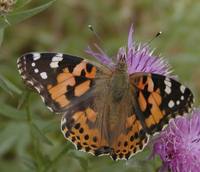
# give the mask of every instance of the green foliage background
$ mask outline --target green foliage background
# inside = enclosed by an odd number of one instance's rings
[[[37,94],[33,93],[28,93],[18,73],[16,63],[17,58],[26,52],[35,51],[53,51],[67,53],[89,58],[84,52],[86,47],[97,41],[95,37],[89,30],[87,25],[91,23],[103,40],[103,46],[107,51],[110,56],[115,56],[119,47],[126,44],[128,32],[131,23],[134,23],[135,31],[134,39],[138,42],[145,42],[151,39],[158,31],[163,30],[163,35],[151,43],[151,47],[156,47],[156,54],[161,54],[168,59],[173,67],[175,74],[179,75],[179,79],[191,88],[195,94],[197,107],[199,105],[200,89],[200,24],[199,20],[200,16],[200,2],[197,0],[178,0],[174,1],[160,0],[155,1],[141,0],[112,0],[108,1],[96,0],[59,0],[55,1],[45,0],[40,1],[22,0],[18,0],[12,11],[5,16],[10,24],[6,23],[3,15],[0,19],[0,40],[1,44],[0,51],[0,172],[11,172],[17,170],[21,172],[30,171],[51,172],[77,172],[81,171],[86,172],[99,172],[104,171],[129,172],[158,171],[159,167],[161,163],[158,157],[152,161],[148,159],[151,148],[151,143],[143,152],[136,155],[128,161],[122,161],[114,162],[108,157],[95,157],[82,152],[76,151],[71,143],[67,142],[63,137],[60,131],[60,116],[54,114],[48,111]]]

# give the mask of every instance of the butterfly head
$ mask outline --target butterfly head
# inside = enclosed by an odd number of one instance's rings
[[[126,71],[127,69],[126,57],[125,54],[120,54],[117,60],[116,66],[116,70],[121,71]]]

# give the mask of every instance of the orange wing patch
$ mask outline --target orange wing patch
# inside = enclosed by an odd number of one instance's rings
[[[96,67],[92,66],[89,67],[92,68],[88,70],[87,67],[87,65],[91,65],[89,64],[84,60],[85,61],[83,61],[74,68],[73,73],[74,76],[80,76],[83,71],[85,72],[85,77],[92,79],[95,77],[96,73]]]
[[[58,103],[59,103],[60,107],[63,107],[61,108],[65,107],[70,104],[70,101],[65,97],[67,96],[63,95],[59,97],[54,100]]]
[[[87,119],[92,122],[94,123],[96,120],[96,113],[93,109],[89,108],[88,107],[85,111]]]
[[[142,90],[144,89],[146,85],[148,86],[147,90],[150,92],[152,92],[154,88],[154,84],[152,80],[150,73],[149,76],[148,74],[146,78],[142,77],[139,77],[137,81],[137,86],[136,84],[137,88],[138,88]],[[137,78],[137,75],[136,76]]]
[[[75,81],[75,77],[71,74],[67,68],[65,68],[64,70],[63,68],[63,73],[60,73],[57,77],[57,85],[54,86],[50,85],[47,86],[48,91],[50,94],[52,99],[60,105],[60,107],[64,107],[68,105],[69,105],[70,102],[71,101],[66,98],[65,93],[69,91],[67,88],[69,87],[67,86],[75,86],[76,82]]]
[[[157,125],[163,117],[163,115],[159,107],[161,105],[158,103],[161,103],[160,99],[161,101],[161,99],[160,95],[159,95],[154,92],[152,93],[151,94],[148,99],[148,103],[152,105],[152,108],[150,109],[151,115],[152,115],[154,120]]]
[[[71,100],[73,97],[67,97],[66,94],[67,93],[71,91],[75,92],[72,94],[75,97],[79,97],[86,93],[90,88],[92,84],[92,83],[91,79],[95,78],[96,72],[96,68],[90,64],[89,65],[86,61],[82,61],[82,62],[75,66],[72,73],[70,73],[68,68],[64,68],[62,73],[58,74],[57,78],[56,79],[57,83],[55,86],[49,85],[47,85],[47,88],[49,93],[51,97],[55,102],[59,104],[59,106],[63,108],[69,105]],[[76,83],[80,80],[81,80],[82,83]],[[74,90],[70,89],[74,86]],[[80,77],[81,79],[77,79],[77,77]]]
[[[79,97],[80,96],[84,94],[84,93],[90,89],[90,85],[91,81],[89,80],[86,81],[75,87],[75,96]]]
[[[164,115],[161,111],[159,107],[161,105],[162,101],[161,95],[160,94],[160,90],[158,89],[157,88],[155,92],[154,89],[154,85],[153,81],[151,77],[151,75],[148,75],[146,80],[142,77],[140,78],[138,86],[140,89],[144,89],[146,85],[147,86],[147,90],[149,93],[149,95],[147,99],[145,97],[143,92],[141,91],[139,91],[138,102],[140,108],[142,112],[145,112],[150,106],[150,114],[147,115],[149,116],[145,119],[145,123],[148,128],[149,128],[154,125],[159,124],[159,122],[163,119]]]
[[[145,98],[141,91],[140,90],[138,100],[140,107],[143,113],[145,111],[147,107],[147,103]]]

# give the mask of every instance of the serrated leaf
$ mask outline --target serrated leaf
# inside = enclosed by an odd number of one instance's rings
[[[22,120],[26,120],[27,118],[27,116],[25,112],[21,110],[16,109],[6,104],[2,103],[0,103],[0,115],[4,115],[3,116],[15,119]]]
[[[27,10],[14,13],[13,13],[6,15],[6,19],[8,20],[9,24],[6,22],[4,17],[3,16],[0,20],[0,29],[6,28],[8,26],[16,24],[33,16],[41,12],[49,7],[55,0],[50,0],[52,1],[48,1],[48,3],[46,3],[38,7],[31,9]]]
[[[37,127],[38,126],[33,123],[31,123],[32,130],[34,135],[35,135],[36,138],[38,138],[45,143],[51,146],[54,144],[43,134],[43,132]]]

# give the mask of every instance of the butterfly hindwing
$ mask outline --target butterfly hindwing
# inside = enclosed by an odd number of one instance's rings
[[[91,98],[83,103],[83,102],[74,108],[70,108],[63,116],[61,123],[61,130],[65,138],[71,141],[79,151],[80,150],[91,153],[97,156],[106,155],[110,155],[113,160],[124,159],[128,159],[132,156],[138,152],[142,151],[146,145],[148,141],[149,137],[144,131],[142,126],[139,120],[137,119],[135,114],[133,114],[127,118],[125,127],[126,129],[124,132],[119,134],[115,141],[111,144],[109,144],[109,140],[102,135],[101,127],[100,129],[95,125],[96,123],[98,112],[95,112],[92,99]]]
[[[149,137],[144,130],[141,123],[137,117],[134,112],[134,108],[132,108],[132,112],[128,116],[125,121],[125,126],[122,126],[123,130],[119,130],[121,131],[113,141],[110,137],[116,132],[111,130],[108,134],[107,127],[112,124],[105,125],[106,121],[108,121],[108,114],[104,114],[107,116],[103,116],[101,113],[105,113],[105,111],[97,111],[97,106],[101,106],[95,103],[98,94],[93,94],[94,95],[88,98],[85,98],[84,102],[81,102],[75,106],[77,107],[69,108],[64,114],[61,123],[61,129],[65,138],[71,141],[75,145],[77,149],[91,153],[97,156],[104,155],[106,154],[111,156],[113,160],[124,159],[128,159],[132,156],[138,152],[142,151],[147,144]],[[103,125],[98,125],[98,119],[102,121],[104,117],[107,118]],[[105,103],[104,106],[109,106],[109,103]],[[98,93],[102,95],[102,90]],[[132,106],[131,104],[128,106]]]
[[[155,74],[151,74],[140,73],[131,75],[130,80],[132,87],[133,85],[135,104],[136,114],[142,123],[148,133],[152,135],[162,130],[163,127],[168,123],[171,118],[175,118],[178,115],[182,115],[185,113],[189,112],[193,104],[193,95],[189,88],[185,87],[175,80],[161,75]]]
[[[80,150],[91,153],[97,156],[105,154],[110,154],[111,150],[108,145],[107,139],[103,137],[99,128],[97,128],[95,124],[97,119],[97,113],[94,109],[93,104],[93,97],[89,97],[91,98],[85,100],[84,102],[77,104],[77,106],[72,108],[69,108],[67,112],[65,112],[61,121],[61,130],[65,138],[69,140],[75,145],[78,150]]]
[[[85,60],[79,57],[58,53],[29,53],[24,55],[18,59],[18,68],[21,75],[26,84],[36,90],[41,96],[48,108],[55,112],[62,112],[68,108],[71,105],[79,98],[80,99],[88,93],[93,84],[93,80],[96,74],[96,67],[89,63]]]
[[[149,137],[145,132],[140,121],[138,120],[136,115],[133,112],[133,114],[129,116],[126,120],[126,122],[125,131],[119,135],[115,142],[112,144],[113,151],[111,154],[112,159],[116,160],[121,159],[128,159],[138,152],[142,151],[147,144],[149,139]]]

